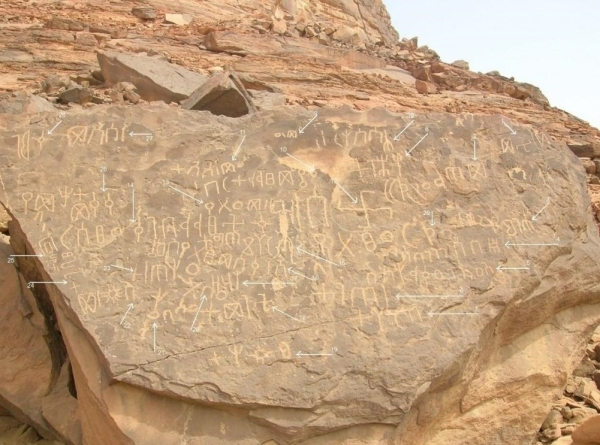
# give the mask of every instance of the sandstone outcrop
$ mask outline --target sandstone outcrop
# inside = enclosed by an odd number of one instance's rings
[[[538,88],[495,73],[473,73],[464,61],[448,65],[416,38],[399,40],[380,1],[305,0],[258,1],[208,0],[198,3],[72,1],[25,7],[19,0],[7,0],[0,5],[0,87],[8,91],[0,103],[0,118],[0,199],[16,217],[9,223],[0,206],[0,232],[10,235],[13,253],[44,257],[16,257],[0,265],[4,323],[25,333],[14,345],[0,339],[0,392],[0,417],[7,411],[49,439],[71,444],[355,444],[433,445],[533,443],[538,429],[541,442],[572,440],[565,436],[598,411],[590,363],[577,366],[598,319],[598,230],[591,217],[600,213],[600,131],[551,105]],[[232,113],[220,92],[232,93],[239,112]],[[565,386],[573,401],[556,405]],[[169,23],[172,14],[182,16],[178,26]]]
[[[4,201],[16,218],[8,227],[15,253],[43,253],[41,259],[19,258],[17,263],[35,298],[52,307],[71,367],[79,408],[74,411],[85,443],[220,443],[237,443],[237,433],[251,443],[345,443],[343,437],[364,434],[366,443],[429,444],[502,444],[507,436],[514,444],[532,439],[552,399],[576,364],[567,351],[584,347],[600,313],[600,284],[595,280],[600,250],[577,157],[536,129],[520,126],[501,117],[439,114],[395,115],[381,109],[362,113],[346,110],[284,108],[233,119],[196,111],[178,111],[166,106],[98,108],[66,114],[65,125],[43,140],[37,137],[57,120],[51,113],[34,125],[3,119],[0,153],[13,167],[1,169]],[[509,399],[517,387],[528,394],[545,392],[527,402],[525,422],[522,398]],[[467,422],[472,427],[457,438],[454,430]],[[504,415],[490,422],[491,414],[503,409]],[[29,146],[14,144],[29,134]]]

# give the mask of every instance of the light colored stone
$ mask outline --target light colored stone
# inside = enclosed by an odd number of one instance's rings
[[[589,158],[580,158],[581,161],[586,173],[591,174],[595,174],[597,171],[596,167],[596,163]]]
[[[79,104],[84,104],[90,101],[92,97],[92,93],[90,89],[78,85],[72,87],[59,94],[58,101],[64,104],[74,103]]]
[[[355,44],[359,42],[360,38],[357,30],[345,25],[338,27],[337,29],[331,36],[332,39],[343,43],[351,44]]]
[[[179,26],[186,26],[190,24],[193,20],[193,16],[192,16],[188,14],[172,14],[169,13],[165,14],[165,23],[178,25]]]
[[[452,61],[451,65],[457,68],[468,70],[470,69],[469,64],[467,61],[462,60],[458,60],[453,62]]]
[[[274,18],[272,22],[272,26],[271,27],[273,31],[274,32],[278,34],[284,34],[287,30],[287,25],[284,19],[276,19]]]
[[[201,85],[206,81],[206,77],[173,64],[150,57],[138,56],[113,52],[98,52],[98,60],[107,85],[111,86],[119,82],[129,82],[135,85],[141,98],[147,101],[161,100],[167,103],[176,102],[186,99]]]

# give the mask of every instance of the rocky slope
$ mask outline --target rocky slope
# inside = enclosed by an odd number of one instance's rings
[[[380,1],[219,1],[179,2],[175,11],[170,2],[2,2],[0,87],[8,91],[0,105],[0,200],[15,217],[10,224],[11,247],[3,247],[2,297],[11,334],[2,338],[1,405],[46,438],[71,443],[264,443],[529,444],[581,358],[599,316],[598,254],[600,246],[592,218],[597,213],[600,132],[567,113],[551,107],[539,89],[493,73],[472,73],[465,62],[447,64],[415,39],[398,41]],[[545,443],[561,423],[554,419],[539,438]]]

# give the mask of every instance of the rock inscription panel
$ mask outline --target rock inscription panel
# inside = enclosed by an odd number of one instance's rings
[[[471,349],[509,300],[527,298],[556,258],[570,251],[573,240],[586,234],[587,221],[582,215],[586,199],[573,155],[542,133],[513,124],[503,116],[412,114],[395,115],[380,109],[361,114],[345,109],[311,112],[298,108],[237,119],[218,118],[207,113],[176,111],[159,106],[133,109],[105,108],[74,115],[47,115],[41,122],[3,129],[0,138],[0,199],[18,220],[51,280],[28,286],[57,286],[78,320],[104,355],[114,379],[197,401],[251,407],[283,407],[309,410],[302,425],[326,429],[363,422],[397,423],[422,391],[428,390]],[[264,417],[260,408],[254,410],[256,420]]]

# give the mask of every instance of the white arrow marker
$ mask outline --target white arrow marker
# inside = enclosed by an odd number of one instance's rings
[[[242,284],[247,287],[247,286],[254,285],[267,285],[271,286],[278,285],[293,285],[296,283],[292,282],[254,282],[246,280],[242,283]]]
[[[431,311],[427,313],[429,317],[438,316],[455,316],[474,315],[479,315],[479,313],[477,312],[431,312]]]
[[[502,118],[502,123],[510,130],[512,135],[516,135],[517,134],[516,131],[514,131]]]
[[[130,137],[139,136],[152,136],[152,134],[150,133],[136,133],[133,131],[132,130],[129,134]]]
[[[156,334],[157,324],[155,323],[154,322],[152,326],[153,330],[153,352],[156,352]]]
[[[539,215],[547,208],[550,203],[550,198],[547,198],[547,202],[546,204],[539,212],[532,216],[532,221],[536,221]]]
[[[132,188],[132,215],[131,222],[135,222],[136,221],[135,212],[135,189]]]
[[[410,156],[412,151],[427,137],[429,133],[426,133],[410,150],[406,152],[406,156]]]
[[[107,190],[105,186],[105,174],[106,173],[102,172],[102,184],[101,191],[104,192]]]
[[[315,171],[315,167],[306,163],[294,156],[289,153],[286,152],[285,154],[290,157],[294,159],[298,162],[306,167],[311,173]]]
[[[477,142],[475,138],[473,141],[473,160],[477,160],[476,144]]]
[[[301,320],[294,317],[290,315],[279,309],[278,308],[277,306],[273,306],[272,309],[273,312],[277,311],[278,312],[279,312],[287,317],[288,317],[296,321],[301,322],[302,322]]]
[[[170,185],[169,184],[169,188],[170,188],[185,196],[192,198],[195,202],[199,204],[203,204],[203,200],[197,198],[178,189]]]
[[[303,134],[306,129],[318,116],[318,111],[315,111],[314,113],[314,117],[303,127],[299,129],[299,133],[302,134]]]
[[[61,284],[66,285],[68,281],[64,280],[63,281],[59,281],[41,282],[30,282],[28,283],[28,287],[30,288],[34,287],[35,284]]]
[[[559,246],[559,244],[557,243],[510,243],[510,241],[505,242],[505,247],[518,246]]]
[[[530,270],[530,267],[503,267],[500,265],[495,269],[499,271],[512,270]]]
[[[62,118],[52,129],[47,131],[48,136],[49,135],[52,135],[54,130],[62,123]]]
[[[414,120],[412,120],[399,134],[394,137],[394,141],[398,141],[400,137],[414,122]]]
[[[131,302],[128,306],[128,308],[121,320],[119,324],[122,325],[130,310],[132,310],[134,308],[134,304],[132,303]]]
[[[289,273],[292,274],[299,276],[314,282],[317,281],[318,281],[318,276],[310,277],[306,276],[290,267],[288,270]]]
[[[44,254],[25,255],[23,255],[11,254],[13,255],[9,255],[9,257],[44,257]]]
[[[406,295],[396,294],[395,298],[400,299],[404,298],[417,299],[421,299],[432,298],[436,299],[453,298],[461,298],[466,296],[464,294],[450,295]]]
[[[324,353],[318,354],[304,353],[301,351],[297,351],[299,352],[295,355],[298,357],[307,356],[331,356],[334,354],[330,353]]]
[[[200,304],[197,311],[192,323],[190,330],[193,331],[194,331],[194,326],[196,322],[200,312],[201,308],[203,304],[207,299],[207,297],[203,295],[200,301]]]
[[[131,268],[127,268],[116,265],[112,265],[111,263],[110,267],[126,271],[131,272],[135,271]]]
[[[298,246],[297,249],[298,253],[304,253],[315,258],[333,265],[337,267],[340,267],[340,264],[335,263],[326,259],[322,257],[309,252],[301,248],[301,246]]]
[[[358,203],[358,199],[354,197],[346,190],[336,181],[334,180],[333,182],[351,199],[354,204],[356,204]]]
[[[238,155],[240,150],[242,146],[244,141],[245,141],[246,135],[244,134],[242,139],[235,152],[232,156],[232,161],[236,161],[237,159],[237,155]]]

